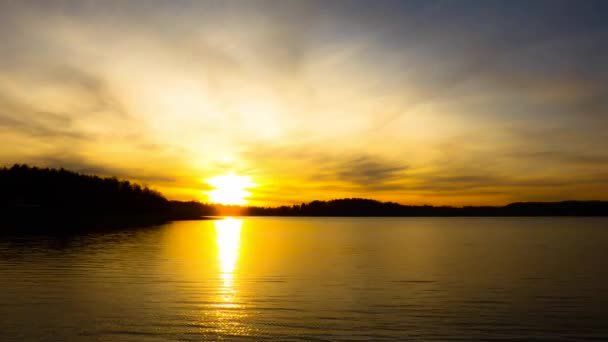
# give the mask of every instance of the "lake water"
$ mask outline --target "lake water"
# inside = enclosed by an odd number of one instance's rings
[[[0,237],[0,341],[111,341],[292,340],[338,341],[425,340],[608,340],[608,218],[281,218],[261,217],[207,221],[184,221],[131,231],[63,237]]]

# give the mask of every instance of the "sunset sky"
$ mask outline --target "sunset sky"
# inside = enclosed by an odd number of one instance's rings
[[[215,177],[229,175],[246,178],[251,205],[274,205],[347,197],[363,197],[409,204],[505,204],[514,201],[608,199],[608,1],[103,1],[2,1],[0,10],[0,164],[27,163],[124,178],[147,184],[172,199],[208,201]]]

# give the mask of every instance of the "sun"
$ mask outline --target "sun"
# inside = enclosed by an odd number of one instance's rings
[[[247,203],[246,198],[252,194],[246,190],[254,186],[249,176],[240,176],[233,174],[228,174],[226,175],[222,175],[207,179],[206,182],[214,188],[214,189],[206,193],[210,201],[214,203],[230,205],[242,205]]]

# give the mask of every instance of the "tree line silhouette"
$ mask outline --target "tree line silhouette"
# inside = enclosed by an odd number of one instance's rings
[[[50,226],[62,229],[76,229],[138,226],[158,224],[172,220],[187,219],[200,219],[206,216],[219,215],[236,216],[240,215],[259,216],[435,216],[443,217],[456,216],[608,216],[608,201],[526,202],[514,203],[504,206],[473,206],[457,207],[424,205],[416,206],[358,198],[315,201],[289,206],[270,207],[248,206],[235,206],[194,202],[169,201],[160,193],[147,187],[114,177],[103,177],[82,174],[62,169],[40,168],[17,164],[8,168],[0,168],[0,211],[3,227],[28,227],[43,230]]]
[[[34,230],[43,230],[50,226],[54,229],[69,230],[95,228],[109,228],[158,224],[171,220],[184,219],[199,219],[205,212],[196,203],[169,201],[159,192],[126,180],[120,180],[115,177],[103,177],[82,174],[62,169],[40,168],[17,164],[9,168],[0,168],[0,213],[2,217],[2,225],[6,228],[14,228]]]
[[[162,211],[166,209],[167,201],[159,192],[128,181],[115,178],[102,178],[97,176],[85,175],[61,169],[38,168],[25,165],[14,165],[13,167],[0,169],[0,186],[2,190],[0,197],[0,203],[17,207],[67,209],[82,212],[88,212],[101,210],[115,212],[132,212]]]
[[[327,201],[314,201],[298,205],[274,207],[248,207],[241,209],[241,213],[252,216],[346,216],[354,217],[369,216],[405,217],[410,216],[445,217],[472,216],[608,216],[608,201],[573,201],[551,202],[521,202],[509,204],[505,206],[468,206],[460,207],[421,205],[421,206],[404,205],[392,202],[382,202],[369,199],[351,198],[349,199],[339,199]]]

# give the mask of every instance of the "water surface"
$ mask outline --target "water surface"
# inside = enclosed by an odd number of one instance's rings
[[[605,264],[608,259],[608,218],[264,218],[260,217],[211,221],[180,221],[161,226],[122,232],[85,234],[65,237],[0,237],[0,341],[189,341],[212,340],[392,340],[608,340],[608,278]]]

